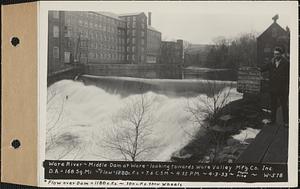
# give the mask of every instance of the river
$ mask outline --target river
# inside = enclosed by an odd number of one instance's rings
[[[121,147],[126,148],[125,144],[130,145],[133,142],[127,138],[131,143],[120,139],[121,134],[130,134],[126,124],[128,124],[128,115],[137,115],[127,112],[130,110],[135,110],[140,107],[136,107],[142,98],[144,104],[150,104],[144,112],[145,117],[143,124],[149,126],[140,137],[138,147],[145,148],[145,153],[141,152],[136,160],[145,161],[168,161],[173,153],[186,145],[200,128],[191,118],[190,114],[187,110],[187,104],[199,98],[208,99],[212,97],[209,93],[209,89],[212,84],[217,91],[223,93],[230,92],[229,101],[236,100],[242,98],[242,94],[236,92],[236,83],[232,82],[197,80],[192,80],[142,79],[134,78],[104,77],[85,76],[79,77],[77,81],[69,80],[63,80],[55,83],[48,87],[47,122],[47,130],[46,159],[73,160],[125,160],[125,156],[116,147],[116,143],[119,142]],[[147,151],[145,147],[150,147]],[[206,105],[202,103],[203,107]]]

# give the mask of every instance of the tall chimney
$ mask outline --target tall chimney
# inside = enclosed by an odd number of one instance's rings
[[[151,26],[151,12],[148,12],[148,25]]]

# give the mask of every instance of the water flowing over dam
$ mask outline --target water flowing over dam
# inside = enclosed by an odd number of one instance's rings
[[[118,126],[124,122],[117,122],[120,118],[124,117],[124,111],[133,102],[142,98],[143,102],[149,101],[149,119],[151,122],[151,129],[147,130],[147,139],[143,140],[143,145],[155,143],[156,148],[152,149],[147,155],[141,155],[139,160],[145,161],[149,160],[154,161],[169,161],[172,154],[187,144],[192,138],[193,135],[201,128],[191,120],[189,114],[186,110],[187,104],[190,100],[194,100],[199,97],[210,98],[208,83],[214,84],[215,89],[222,93],[230,90],[230,101],[242,98],[242,94],[236,92],[236,83],[220,81],[190,80],[147,79],[93,76],[84,75],[78,78],[78,81],[68,80],[63,80],[55,83],[48,87],[47,122],[47,130],[46,159],[90,160],[124,160],[122,154],[110,146],[111,142],[109,137],[118,132],[126,133],[126,130],[118,130]]]

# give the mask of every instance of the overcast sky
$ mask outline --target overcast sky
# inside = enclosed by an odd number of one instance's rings
[[[161,32],[163,40],[182,39],[195,44],[207,44],[212,43],[213,39],[220,36],[231,38],[238,36],[242,33],[255,32],[259,34],[265,30],[268,26],[272,24],[272,18],[275,14],[279,14],[279,18],[278,23],[284,28],[291,25],[291,3],[285,2],[224,2],[184,2],[180,1],[174,2],[167,2],[90,2],[91,4],[86,3],[82,4],[71,3],[69,7],[72,9],[83,10],[108,11],[115,13],[122,13],[143,12],[147,13],[152,11],[152,26]]]

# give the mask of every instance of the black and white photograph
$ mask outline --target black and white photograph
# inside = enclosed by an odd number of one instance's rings
[[[290,79],[290,64],[299,64],[289,58],[296,52],[291,50],[292,16],[289,5],[279,4],[242,3],[166,2],[110,2],[111,6],[104,3],[96,7],[72,10],[52,9],[48,11],[47,66],[47,95],[45,136],[45,160],[147,162],[166,162],[199,164],[232,164],[239,163],[282,164],[287,166],[289,155],[289,133],[296,126],[291,124],[290,118],[289,95],[291,90]]]

